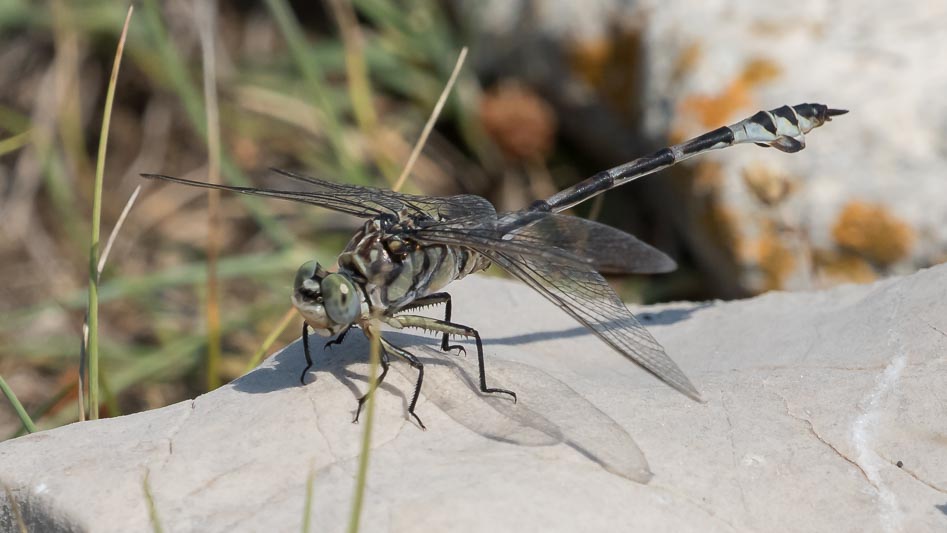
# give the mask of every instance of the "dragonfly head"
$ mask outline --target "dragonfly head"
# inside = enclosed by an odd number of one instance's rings
[[[344,273],[330,273],[313,260],[303,264],[297,271],[294,283],[293,304],[316,333],[323,336],[331,336],[339,333],[355,322],[361,313],[362,301],[361,293],[348,275]]]

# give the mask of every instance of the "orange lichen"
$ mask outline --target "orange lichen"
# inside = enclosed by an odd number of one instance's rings
[[[740,78],[730,83],[724,90],[715,95],[694,95],[682,100],[679,109],[683,115],[695,118],[702,129],[717,127],[725,123],[739,110],[749,107],[752,103],[747,82]]]
[[[612,39],[602,38],[574,42],[569,50],[569,64],[576,76],[592,87],[599,88],[605,75],[606,70],[612,58],[614,51],[614,45]]]
[[[868,283],[877,280],[877,275],[869,263],[862,258],[852,253],[819,250],[814,253],[814,265],[818,272],[830,281],[835,282]]]
[[[523,85],[511,82],[506,82],[494,87],[484,95],[480,107],[480,119],[485,129],[507,156],[516,159],[531,161],[543,159],[552,150],[557,126],[556,117],[550,105],[536,93]]]
[[[700,44],[695,42],[685,48],[677,57],[672,69],[671,80],[675,82],[679,80],[689,72],[693,70],[699,62],[703,54],[703,49]]]
[[[765,165],[759,164],[750,164],[743,168],[741,173],[744,183],[757,200],[768,206],[773,206],[781,203],[798,187],[791,177],[783,173],[777,172]]]
[[[738,250],[741,246],[738,229],[739,225],[739,217],[733,210],[726,207],[716,201],[710,201],[701,212],[698,220],[712,240],[728,250]]]
[[[721,199],[721,186],[724,180],[723,167],[718,163],[710,161],[704,161],[697,165],[690,181],[691,187],[691,192],[694,202],[689,209],[694,213],[694,222],[704,237],[715,243],[717,247],[728,251],[731,261],[741,248],[745,247],[739,229],[741,222],[739,214],[724,204]],[[736,262],[733,262],[730,267],[736,268]]]
[[[715,95],[696,95],[686,98],[680,103],[679,110],[686,117],[694,117],[702,128],[709,128],[718,127],[730,120],[738,111],[753,107],[753,101],[751,94],[752,89],[761,84],[772,81],[781,75],[782,70],[778,64],[768,59],[762,58],[753,58],[744,67],[743,71],[719,93]]]
[[[695,167],[693,173],[692,191],[696,195],[700,195],[715,194],[722,185],[724,180],[723,166],[718,162],[712,160],[702,159]]]
[[[740,248],[736,250],[737,257],[740,263],[754,266],[762,276],[762,283],[754,289],[762,290],[775,290],[785,288],[786,283],[797,267],[797,259],[792,245],[786,243],[784,238],[792,236],[772,220],[762,219],[758,237],[744,242]]]
[[[833,239],[842,248],[852,251],[874,263],[883,266],[889,265],[907,256],[914,242],[914,232],[910,226],[893,215],[882,205],[856,201],[851,201],[844,207],[832,230]]]
[[[778,63],[766,58],[753,58],[746,64],[740,77],[750,86],[756,86],[777,79],[782,73],[782,69]]]
[[[568,52],[569,66],[576,76],[600,94],[602,99],[613,109],[629,117],[635,111],[636,91],[639,85],[638,80],[639,73],[638,62],[640,57],[641,37],[639,31],[626,29],[615,29],[607,37],[571,43]]]
[[[778,232],[771,230],[766,232],[762,238],[756,242],[758,264],[764,279],[763,290],[783,289],[786,281],[796,268],[796,260],[791,249],[784,244],[780,239]]]

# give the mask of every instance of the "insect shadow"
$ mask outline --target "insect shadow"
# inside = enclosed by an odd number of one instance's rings
[[[438,409],[455,422],[486,438],[508,444],[529,447],[565,446],[611,473],[638,483],[647,483],[652,476],[643,453],[629,433],[614,420],[569,386],[537,367],[487,356],[490,384],[517,391],[519,400],[516,404],[504,397],[479,392],[476,355],[468,347],[469,355],[445,353],[431,346],[437,342],[427,337],[399,332],[386,332],[386,339],[416,354],[425,367],[422,410]],[[335,379],[351,391],[353,405],[368,387],[365,367],[369,346],[364,336],[352,334],[341,344],[320,352],[306,378],[307,383],[328,378]],[[299,386],[299,374],[304,366],[301,342],[297,341],[264,365],[233,383],[234,390],[257,394]],[[405,413],[411,389],[394,383],[414,383],[417,371],[397,358],[391,358],[391,370],[404,378],[380,385],[380,391],[400,397]]]
[[[368,379],[367,373],[350,370],[351,366],[366,363],[368,359],[369,347],[367,340],[356,331],[347,336],[343,344],[334,346],[330,349],[324,349],[319,337],[314,336],[310,338],[313,348],[313,366],[303,377],[305,385],[324,377],[327,373],[351,391],[354,398],[360,397],[366,388]],[[234,381],[232,385],[235,390],[255,394],[262,394],[300,386],[300,376],[306,364],[301,338],[272,357],[266,362],[248,374]],[[379,388],[384,391],[402,397],[407,405],[406,394],[393,384],[383,383]]]
[[[713,306],[714,302],[704,302],[696,305],[690,304],[685,307],[668,307],[658,311],[648,312],[639,312],[635,315],[641,323],[647,326],[662,325],[668,325],[687,320],[696,312]]]
[[[558,331],[540,331],[503,337],[488,337],[483,340],[484,346],[499,345],[519,345],[548,340],[580,337],[591,335],[589,329],[583,325]],[[710,302],[676,308],[668,308],[652,312],[640,312],[635,315],[639,321],[647,326],[662,325],[668,325],[687,320],[695,312],[714,305]]]

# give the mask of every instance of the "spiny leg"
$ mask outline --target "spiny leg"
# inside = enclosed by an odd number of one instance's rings
[[[415,412],[415,408],[418,401],[421,388],[423,382],[424,370],[423,364],[412,354],[401,348],[396,346],[381,338],[381,343],[384,351],[389,351],[405,359],[410,365],[418,370],[418,377],[413,395],[408,407],[408,412],[418,423],[423,430],[426,430],[426,427]]]
[[[346,335],[355,325],[350,325],[344,330],[334,339],[327,341],[324,345],[324,350],[329,348],[334,345],[339,345],[343,342]]]
[[[359,398],[356,413],[352,423],[358,423],[360,412],[369,395],[374,394],[375,390],[381,385],[387,374],[389,369],[389,362],[387,350],[385,349],[384,344],[381,345],[381,352],[380,363],[382,367],[382,372],[374,385],[370,387],[369,391]]]
[[[308,371],[313,365],[312,357],[311,357],[308,337],[309,335],[309,328],[308,323],[304,321],[302,331],[302,337],[304,349],[304,353],[307,363],[300,377],[300,381],[302,385],[305,385],[305,377]]]
[[[486,384],[486,380],[482,342],[479,332],[472,328],[467,326],[416,315],[403,315],[394,318],[404,326],[442,332],[446,334],[460,335],[466,337],[474,337],[476,344],[478,357],[479,369],[480,391],[486,393],[502,393],[510,395],[515,403],[517,398],[516,393],[509,390],[497,388],[488,388]]]
[[[402,312],[438,304],[445,303],[445,315],[444,322],[451,322],[452,305],[451,294],[444,292],[431,294],[417,299],[410,304],[400,309],[399,312]],[[449,345],[449,333],[445,332],[442,337],[441,348],[444,351],[449,351],[455,349],[466,354],[466,349],[461,345]]]

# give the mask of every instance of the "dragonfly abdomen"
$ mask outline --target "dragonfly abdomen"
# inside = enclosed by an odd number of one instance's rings
[[[793,106],[784,106],[768,111],[761,111],[748,118],[729,126],[724,126],[679,144],[662,149],[650,155],[598,173],[587,179],[546,199],[535,202],[529,209],[544,212],[560,212],[606,191],[673,165],[698,154],[739,144],[750,143],[773,148],[789,153],[797,152],[805,147],[805,134],[847,111],[830,108],[826,105],[805,103]]]

